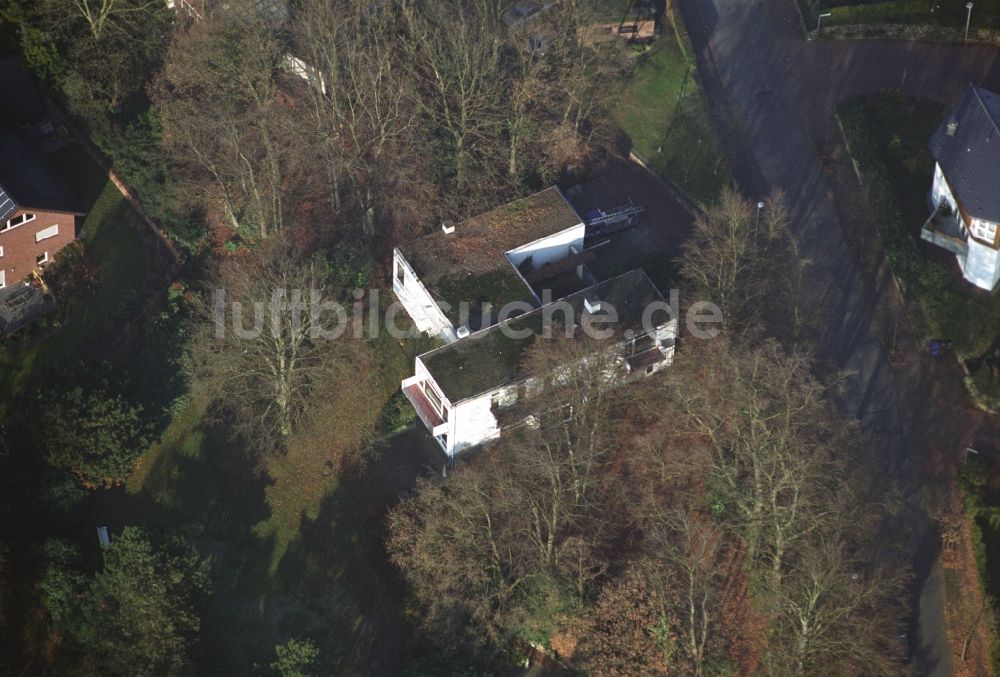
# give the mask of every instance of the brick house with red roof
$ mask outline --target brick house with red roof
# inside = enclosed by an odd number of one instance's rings
[[[16,134],[0,134],[0,288],[13,286],[52,261],[57,252],[76,238],[79,218],[83,215],[74,196],[58,174]]]

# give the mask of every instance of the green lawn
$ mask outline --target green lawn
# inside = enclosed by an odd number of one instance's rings
[[[82,265],[93,272],[95,283],[86,288],[78,287],[57,300],[60,306],[55,315],[0,344],[0,422],[4,419],[24,389],[43,377],[43,371],[64,369],[68,366],[114,355],[115,339],[122,337],[113,325],[137,302],[143,279],[143,253],[137,234],[128,221],[130,208],[122,196],[78,145],[68,147],[52,158],[52,163],[78,195],[88,213],[82,225],[80,236],[83,247]],[[52,269],[65,264],[68,258],[78,254],[78,249],[72,245],[58,255]]]
[[[253,663],[267,663],[274,646],[292,636],[315,637],[326,659],[351,661],[350,650],[357,628],[389,623],[402,633],[402,591],[389,592],[396,579],[382,548],[386,512],[419,468],[418,440],[410,432],[395,436],[370,464],[346,469],[344,475],[330,474],[320,491],[302,496],[269,472],[261,473],[243,451],[234,447],[222,432],[205,420],[205,401],[196,398],[174,421],[162,439],[141,457],[139,466],[123,490],[100,492],[92,498],[88,521],[108,526],[114,534],[127,525],[139,525],[154,531],[165,529],[185,534],[212,563],[213,592],[202,608],[201,646],[206,650],[198,662],[201,674],[251,674]],[[395,643],[384,650],[395,654],[404,648]]]
[[[964,28],[967,15],[964,2],[929,2],[925,0],[896,0],[891,2],[851,5],[826,9],[832,15],[823,19],[823,26],[848,25],[910,24]],[[982,28],[997,28],[1000,24],[1000,0],[976,0],[971,17],[971,29]]]
[[[655,50],[644,56],[614,115],[631,141],[633,152],[655,172],[672,181],[696,201],[710,203],[716,199],[727,180],[728,174],[709,121],[696,79],[694,66],[685,57],[673,35],[666,33],[657,40]]]
[[[114,534],[125,525],[179,531],[193,541],[201,553],[212,558],[213,593],[202,608],[202,645],[209,650],[198,662],[202,674],[251,674],[254,662],[267,662],[274,646],[292,636],[314,636],[326,658],[348,658],[337,653],[349,650],[356,627],[387,623],[402,628],[402,596],[386,589],[396,580],[382,548],[386,510],[412,482],[424,456],[419,448],[426,436],[405,432],[383,442],[376,440],[371,462],[335,469],[324,464],[332,449],[355,433],[332,428],[297,436],[287,453],[259,465],[225,435],[225,421],[214,423],[205,398],[196,392],[187,406],[175,416],[160,440],[143,454],[124,488],[96,493],[91,502],[89,522],[107,524]],[[373,343],[380,373],[372,399],[388,399],[413,367],[413,357],[434,345],[427,338],[402,341],[384,335]],[[370,424],[376,425],[381,412],[368,410],[371,403],[357,402]],[[386,650],[401,651],[401,645]]]

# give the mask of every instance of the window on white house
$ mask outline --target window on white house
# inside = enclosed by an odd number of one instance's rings
[[[42,265],[49,262],[49,253],[46,251],[36,257],[36,265]]]
[[[57,224],[44,229],[37,232],[35,238],[36,243],[56,236],[59,234],[59,228],[58,224]]]
[[[8,220],[6,223],[0,230],[0,232],[12,229],[36,219],[35,215],[30,213],[25,213]]]
[[[439,412],[443,410],[443,403],[442,398],[431,384],[425,381],[423,384],[425,393],[430,402],[435,408]]]

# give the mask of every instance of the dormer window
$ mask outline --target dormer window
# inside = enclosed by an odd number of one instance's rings
[[[36,219],[35,215],[31,213],[24,213],[7,221],[5,225],[0,230],[2,232],[12,229]]]

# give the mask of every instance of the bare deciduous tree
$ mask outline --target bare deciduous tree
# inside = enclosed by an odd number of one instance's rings
[[[547,18],[553,27],[554,40],[546,48],[560,94],[559,109],[561,125],[586,136],[590,135],[618,99],[626,83],[631,64],[624,40],[594,40],[587,37],[594,25],[602,23],[605,9],[591,0],[569,0],[555,6]]]
[[[534,573],[523,566],[525,556],[523,544],[510,528],[511,510],[517,507],[496,500],[490,475],[472,467],[453,474],[448,483],[420,481],[414,494],[390,514],[388,548],[392,561],[402,569],[422,610],[423,625],[445,645],[454,648],[466,642],[476,645],[486,640],[501,645],[514,625],[517,610],[514,596]]]
[[[775,646],[768,658],[774,672],[793,675],[826,674],[866,674],[889,675],[898,674],[897,654],[899,647],[895,645],[894,626],[901,613],[900,601],[905,593],[906,576],[903,570],[884,562],[865,562],[851,555],[845,543],[837,537],[814,538],[799,545],[795,561],[788,573],[779,583],[768,588],[769,601],[775,606]]]
[[[182,193],[202,199],[213,209],[220,207],[236,228],[251,236],[265,238],[282,228],[286,210],[283,201],[292,179],[287,174],[289,145],[282,136],[289,129],[282,119],[283,112],[277,93],[275,77],[282,55],[282,48],[264,22],[241,21],[223,12],[179,28],[172,38],[164,69],[153,89],[153,97],[162,112],[166,144],[181,174]]]
[[[460,3],[435,0],[424,4],[406,3],[402,8],[407,39],[406,43],[415,90],[422,108],[432,125],[446,136],[447,159],[457,191],[466,190],[472,183],[477,172],[487,171],[490,164],[486,158],[496,153],[496,143],[503,125],[504,96],[506,81],[502,60],[505,32],[500,17],[501,7],[498,0],[472,0]]]
[[[94,42],[100,42],[107,34],[112,34],[116,39],[137,40],[142,31],[137,36],[136,29],[154,13],[165,13],[167,9],[165,3],[158,0],[43,0],[45,11],[55,18],[58,24],[83,23]]]
[[[326,301],[338,295],[328,282],[324,265],[314,258],[304,258],[286,246],[276,246],[252,257],[224,263],[202,306],[192,338],[193,367],[198,380],[207,387],[247,444],[265,450],[282,447],[304,413],[313,409],[315,394],[337,379],[351,379],[353,353],[368,350],[363,341],[332,337],[336,323],[341,321],[345,336],[352,336],[348,318],[318,312],[310,305],[314,295]]]
[[[762,323],[771,335],[781,335],[788,320],[790,309],[797,308],[798,297],[791,295],[792,283],[799,280],[798,272],[802,262],[792,258],[792,241],[789,229],[788,214],[784,199],[780,194],[770,197],[761,208],[732,189],[723,189],[719,203],[710,207],[696,220],[694,234],[685,245],[680,261],[681,273],[692,286],[692,292],[718,304],[724,312],[727,331],[740,332],[758,328]]]
[[[683,410],[694,430],[705,437],[712,458],[711,483],[713,494],[729,521],[747,542],[752,558],[763,558],[774,575],[780,577],[785,553],[799,540],[835,521],[842,506],[836,497],[844,494],[834,453],[844,445],[851,425],[836,415],[828,401],[826,387],[811,376],[812,361],[801,353],[786,353],[776,342],[768,341],[756,348],[741,348],[719,339],[691,357],[695,362],[710,360],[713,368],[708,372],[698,364],[669,371],[673,399]]]
[[[663,498],[652,497],[645,512],[644,527],[652,560],[661,562],[654,575],[662,586],[677,589],[673,612],[680,620],[679,625],[683,633],[683,645],[687,652],[696,675],[703,674],[717,620],[721,583],[720,559],[724,548],[723,534],[708,515],[697,512],[682,504],[676,507],[664,509],[660,502]]]
[[[373,11],[369,3],[358,2],[332,3],[321,0],[309,0],[297,14],[296,43],[313,73],[314,80],[308,90],[311,124],[307,125],[307,132],[318,141],[335,207],[340,208],[341,177],[346,177],[359,210],[365,236],[373,237],[377,219],[391,213],[400,196],[400,185],[410,179],[405,158],[414,156],[415,116],[393,15],[386,11]]]

